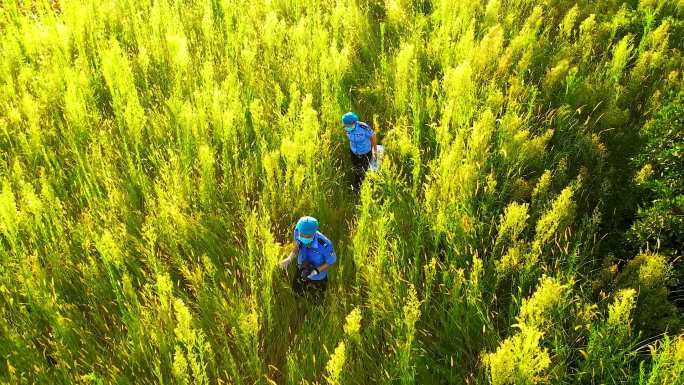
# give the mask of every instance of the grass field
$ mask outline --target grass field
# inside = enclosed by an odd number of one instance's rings
[[[684,1],[446,0],[0,0],[0,384],[597,384],[684,385]],[[285,273],[277,263],[289,253],[294,223],[304,214],[316,217],[338,253],[323,303],[296,299],[290,286],[293,266]],[[368,175],[359,192],[349,188],[351,160],[340,116],[351,109],[374,128],[386,152],[380,171]]]

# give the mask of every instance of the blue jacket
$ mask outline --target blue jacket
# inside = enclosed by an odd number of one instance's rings
[[[299,252],[297,262],[300,268],[306,261],[317,268],[325,263],[331,265],[336,262],[336,255],[331,241],[318,231],[315,233],[313,241],[308,245],[304,245],[299,241],[297,240],[298,232],[296,229],[294,235],[295,242],[298,244]],[[327,277],[327,270],[312,277],[311,280],[321,280]]]
[[[368,124],[359,121],[355,123],[353,129],[350,131],[346,132],[348,138],[350,143],[350,148],[353,153],[357,155],[368,154],[371,150],[371,139],[374,134],[374,132]]]

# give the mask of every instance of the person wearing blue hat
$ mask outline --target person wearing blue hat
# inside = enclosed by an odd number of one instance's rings
[[[328,238],[318,231],[319,223],[317,219],[309,216],[306,216],[299,219],[294,230],[294,243],[292,252],[288,257],[280,261],[280,267],[286,269],[292,260],[297,259],[297,269],[298,271],[293,280],[293,288],[296,294],[301,296],[306,293],[312,293],[320,300],[327,287],[327,277],[329,268],[336,262],[336,255],[332,243]]]
[[[347,112],[342,116],[342,120],[350,145],[350,149],[353,167],[353,180],[352,187],[357,188],[362,181],[365,173],[368,169],[372,161],[376,159],[377,153],[377,138],[374,132],[368,124],[360,121],[357,115],[353,112]]]

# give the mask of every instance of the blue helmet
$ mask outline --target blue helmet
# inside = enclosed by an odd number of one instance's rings
[[[312,217],[308,216],[304,216],[299,219],[295,227],[298,232],[305,235],[314,234],[318,230],[319,224],[318,220]]]
[[[348,125],[356,123],[359,119],[357,115],[353,112],[346,112],[342,117],[342,122],[346,125]]]

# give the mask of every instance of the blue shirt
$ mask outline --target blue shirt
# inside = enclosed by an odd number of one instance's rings
[[[319,232],[315,232],[313,240],[308,246],[302,244],[297,238],[299,231],[295,230],[294,235],[295,241],[298,245],[299,251],[297,262],[300,268],[306,261],[317,268],[326,263],[330,265],[334,264],[336,261],[336,255],[332,243],[329,239]],[[321,280],[327,277],[327,268],[326,271],[321,272],[310,279],[314,280]]]
[[[358,155],[366,154],[371,151],[371,138],[374,133],[368,124],[361,122],[356,122],[353,128],[350,132],[346,132],[349,139],[351,151],[355,154]]]

